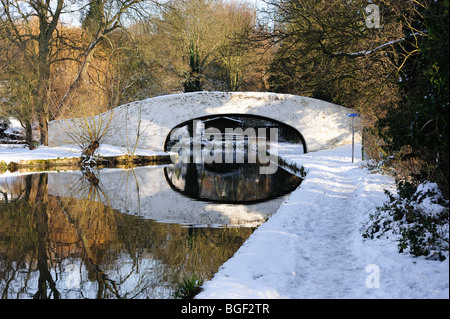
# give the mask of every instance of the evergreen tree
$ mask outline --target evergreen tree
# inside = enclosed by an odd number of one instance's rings
[[[190,69],[186,77],[187,78],[183,84],[184,86],[184,92],[193,92],[202,91],[202,81],[201,79],[202,75],[203,65],[200,59],[200,55],[196,46],[192,42],[189,49],[189,63]]]

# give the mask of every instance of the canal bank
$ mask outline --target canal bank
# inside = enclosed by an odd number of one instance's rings
[[[353,164],[351,144],[329,150],[300,154],[294,149],[280,149],[280,154],[285,161],[306,168],[307,176],[298,189],[294,191],[273,216],[253,233],[230,260],[224,263],[214,277],[203,285],[203,291],[196,297],[200,299],[216,298],[225,299],[270,299],[274,298],[293,299],[331,299],[338,298],[351,299],[374,298],[449,298],[449,258],[442,262],[398,253],[397,241],[393,239],[366,240],[362,236],[370,215],[387,200],[385,189],[393,191],[396,186],[392,177],[370,172],[365,162],[361,161],[361,146],[357,145]]]
[[[43,146],[31,151],[27,148],[23,146],[11,145],[0,145],[0,173],[6,170],[13,171],[19,171],[64,170],[76,168],[82,164],[81,151],[77,146],[69,145],[54,147],[47,147]],[[139,164],[167,163],[171,162],[170,154],[166,152],[151,151],[138,149],[133,155],[127,155],[120,147],[108,145],[103,145],[97,150],[96,163],[97,166],[119,165],[124,165],[128,164],[132,165]]]
[[[440,262],[398,254],[396,241],[392,239],[364,240],[362,234],[371,213],[386,201],[385,189],[392,190],[395,186],[392,177],[372,173],[358,156],[353,164],[351,158],[351,145],[304,154],[295,149],[280,148],[280,154],[286,163],[306,168],[307,175],[300,187],[290,195],[271,218],[257,229],[231,259],[224,263],[212,280],[206,282],[197,298],[219,298],[223,299],[246,298],[289,298],[293,299],[318,298],[448,298],[449,288],[449,261]],[[66,159],[79,157],[80,151],[64,148],[39,148],[34,151],[23,149],[0,149],[0,162],[8,163],[23,160],[37,160]],[[117,148],[105,146],[101,155],[120,156]]]

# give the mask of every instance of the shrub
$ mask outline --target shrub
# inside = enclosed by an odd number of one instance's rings
[[[365,238],[395,237],[398,241],[399,253],[409,253],[415,256],[425,256],[430,259],[444,260],[448,258],[449,242],[449,203],[443,196],[436,183],[425,182],[416,186],[407,182],[397,182],[398,194],[394,195],[388,191],[385,191],[389,199],[383,206],[377,208],[376,212],[370,216],[370,220],[367,228],[364,234]]]
[[[4,161],[0,161],[0,173],[6,172],[8,170],[8,166]]]

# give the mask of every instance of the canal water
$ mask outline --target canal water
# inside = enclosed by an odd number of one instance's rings
[[[193,275],[204,280],[210,279],[222,264],[231,257],[259,225],[269,219],[289,193],[299,186],[301,178],[279,167],[275,174],[261,175],[256,164],[217,166],[178,163],[169,165],[147,166],[124,169],[113,168],[79,171],[9,174],[0,174],[0,296],[7,299],[32,298],[106,298],[172,298],[178,282]]]

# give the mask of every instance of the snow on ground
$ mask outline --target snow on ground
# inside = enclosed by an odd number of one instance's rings
[[[362,234],[364,225],[377,206],[381,206],[387,199],[383,189],[395,189],[395,183],[391,177],[370,173],[361,162],[361,146],[357,144],[355,164],[351,159],[351,144],[339,148],[298,155],[288,150],[280,150],[280,154],[290,162],[301,164],[307,169],[308,175],[299,188],[288,198],[271,218],[257,229],[232,258],[225,263],[214,277],[203,285],[204,290],[196,298],[222,298],[226,299],[243,298],[312,298],[449,298],[449,261],[433,261],[398,253],[396,241],[390,240],[364,240]]]
[[[7,164],[14,162],[18,163],[21,160],[55,159],[60,158],[60,159],[67,158],[75,158],[80,157],[82,152],[80,148],[72,145],[68,145],[53,147],[41,146],[31,151],[23,145],[17,146],[0,144],[0,162],[4,161]],[[102,144],[96,152],[96,155],[106,157],[121,156],[127,153],[125,149],[117,146]],[[165,155],[168,153],[137,149],[134,155],[146,156],[161,155]]]
[[[31,151],[24,145],[12,145],[0,144],[0,162],[4,161],[7,165],[11,162],[15,162],[17,163],[22,160],[54,159],[61,158],[69,158],[80,157],[81,151],[74,146],[50,147],[41,146]]]

